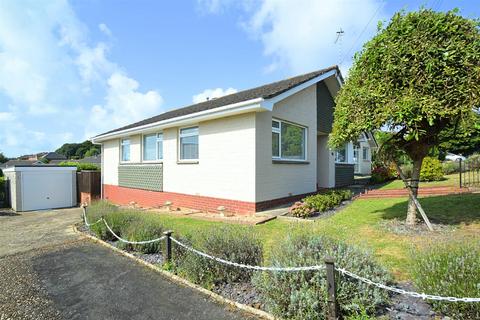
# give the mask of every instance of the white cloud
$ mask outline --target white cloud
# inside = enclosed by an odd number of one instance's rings
[[[11,121],[15,120],[16,117],[14,113],[10,112],[0,112],[0,122],[4,122]]]
[[[94,135],[112,128],[119,127],[142,119],[148,116],[152,116],[161,112],[160,108],[163,102],[162,97],[155,91],[148,91],[144,93],[138,91],[139,86],[138,82],[119,72],[114,72],[108,80],[108,87],[104,105],[96,105],[91,108],[90,117],[86,131],[86,135],[90,137]]]
[[[340,64],[346,55],[345,61],[342,66],[344,70],[349,68],[354,51],[360,48],[361,44],[375,32],[377,20],[386,18],[382,10],[384,3],[377,0],[354,1],[350,0],[287,0],[283,1],[271,0],[259,0],[254,3],[250,1],[244,1],[242,6],[237,6],[239,10],[244,10],[248,17],[241,23],[247,32],[263,44],[264,54],[272,59],[271,63],[265,67],[265,72],[270,72],[286,68],[289,73],[295,73],[306,72],[336,64]],[[227,5],[230,1],[206,0],[200,0],[199,4],[204,6],[212,13],[218,13],[223,6]],[[341,28],[344,32],[342,39],[335,44],[337,33]]]
[[[100,25],[99,23],[99,27],[98,25],[100,31],[107,36],[110,37],[112,36],[112,32],[111,31],[105,23],[101,23]]]
[[[79,141],[85,138],[87,134],[97,134],[104,130],[112,129],[119,123],[124,124],[159,111],[162,99],[156,91],[138,92],[139,84],[133,79],[127,77],[125,71],[108,57],[111,48],[109,42],[93,41],[89,36],[89,30],[77,16],[67,0],[31,1],[0,1],[0,148],[9,156],[55,149],[65,142]],[[103,23],[97,26],[109,41],[113,32]],[[104,112],[103,122],[97,121],[95,127],[89,120]],[[89,115],[92,109],[99,110],[95,115]],[[103,100],[106,104],[91,108]]]
[[[193,96],[192,99],[193,103],[199,103],[205,101],[209,99],[216,98],[227,95],[232,94],[237,92],[237,89],[231,88],[224,89],[220,88],[216,88],[214,89],[206,89],[202,92]]]

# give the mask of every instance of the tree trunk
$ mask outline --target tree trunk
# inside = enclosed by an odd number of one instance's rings
[[[423,161],[423,157],[413,160],[413,167],[411,180],[409,185],[412,192],[409,196],[408,206],[407,213],[406,224],[413,227],[416,223],[416,214],[417,210],[416,205],[414,199],[412,195],[417,199],[420,174],[421,169]]]

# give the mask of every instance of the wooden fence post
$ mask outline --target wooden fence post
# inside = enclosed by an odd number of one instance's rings
[[[166,249],[167,253],[166,258],[166,263],[170,263],[171,262],[172,254],[171,236],[171,234],[174,232],[170,230],[167,231],[165,231],[164,234],[166,237]]]
[[[334,259],[328,255],[324,260],[326,265],[327,285],[327,293],[328,311],[327,318],[330,320],[338,320],[338,313],[336,297],[335,271]]]

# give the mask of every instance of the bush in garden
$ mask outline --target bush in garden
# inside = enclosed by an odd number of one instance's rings
[[[438,159],[430,157],[425,157],[422,166],[420,174],[420,180],[423,181],[438,181],[443,179],[443,168],[441,163]]]
[[[469,158],[465,161],[468,163],[468,168],[471,170],[476,170],[480,169],[480,153],[475,153],[468,157]]]
[[[58,164],[61,166],[68,166],[77,167],[77,171],[88,170],[92,170],[96,171],[100,170],[100,167],[98,165],[91,163],[82,163],[71,161],[64,161]]]
[[[292,216],[301,218],[305,218],[313,216],[316,212],[314,208],[310,207],[308,204],[300,202],[295,202],[295,204],[291,207],[290,207],[289,211]]]
[[[471,239],[463,241],[449,242],[426,246],[427,248],[412,253],[413,258],[412,273],[413,280],[415,285],[419,291],[435,295],[461,297],[480,297],[480,241]],[[433,305],[434,309],[446,315],[455,319],[480,319],[480,303],[443,302],[433,301],[428,301]]]
[[[303,199],[304,203],[318,212],[321,212],[329,210],[340,204],[344,198],[344,194],[340,192],[334,191],[330,191],[325,193],[309,196]]]
[[[455,161],[446,161],[442,163],[443,174],[447,175],[459,172],[459,162]]]
[[[234,228],[222,227],[217,229],[202,232],[196,234],[189,240],[189,244],[199,250],[209,254],[226,260],[244,264],[255,265],[261,265],[263,258],[262,244],[255,234],[250,230],[243,228]],[[205,287],[211,287],[212,285],[229,282],[239,282],[250,281],[252,274],[252,270],[230,266],[202,257],[189,251],[182,250],[178,252],[179,246],[175,245],[174,263],[176,272],[192,281]]]
[[[382,183],[388,181],[393,180],[397,178],[397,173],[395,169],[391,167],[384,166],[374,167],[371,173],[371,179],[373,183]]]
[[[131,222],[123,231],[123,237],[129,241],[136,242],[156,239],[162,237],[165,229],[161,223],[157,219],[153,219],[145,216]],[[128,250],[138,251],[146,254],[157,253],[161,251],[161,249],[164,245],[165,240],[144,244],[134,244],[122,243],[120,247],[123,249]]]
[[[352,199],[353,195],[353,192],[351,190],[347,189],[337,189],[339,190],[334,190],[334,191],[342,196],[342,200],[345,201]]]
[[[120,237],[127,232],[125,232],[130,224],[134,221],[139,219],[138,213],[127,210],[119,209],[115,206],[105,201],[98,201],[87,208],[87,217],[89,223],[93,223],[103,217],[114,232]],[[91,231],[95,233],[98,238],[109,241],[115,241],[116,239],[107,228],[104,223],[100,222],[100,223],[95,224],[90,227]]]
[[[296,272],[263,272],[256,275],[253,282],[261,294],[269,311],[278,317],[286,319],[325,319],[327,309],[327,286],[325,269],[320,271]],[[308,235],[299,233],[290,236],[278,245],[277,249],[273,250],[270,265],[283,267],[297,266],[324,265],[324,257],[330,254],[335,260],[335,264],[354,273],[380,283],[389,283],[391,279],[388,273],[376,262],[371,254],[350,245],[319,235]],[[337,279],[337,297],[341,316],[346,317],[361,314],[373,314],[377,308],[388,304],[388,292],[340,275]]]

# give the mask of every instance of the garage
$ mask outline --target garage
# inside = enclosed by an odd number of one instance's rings
[[[5,169],[4,173],[10,185],[10,201],[12,208],[16,211],[27,211],[71,207],[77,205],[76,186],[76,167],[53,166],[47,165],[32,165],[30,166],[17,166]]]

